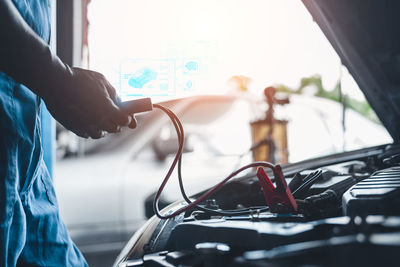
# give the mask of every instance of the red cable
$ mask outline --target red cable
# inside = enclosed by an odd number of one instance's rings
[[[166,113],[170,118],[176,130],[178,138],[179,144],[178,150],[172,163],[162,183],[158,190],[154,199],[153,205],[153,209],[156,215],[161,219],[167,219],[172,218],[196,206],[214,194],[221,189],[224,184],[237,175],[248,168],[261,167],[271,168],[269,169],[275,170],[275,166],[271,163],[265,162],[255,162],[244,166],[228,175],[225,179],[216,185],[214,187],[186,206],[177,210],[171,214],[167,215],[161,215],[158,209],[158,203],[160,196],[174,169],[179,159],[182,154],[184,141],[184,133],[183,128],[175,114],[170,110],[158,104],[153,104],[154,108],[160,109]]]
[[[158,104],[153,104],[153,107],[159,109],[163,111],[169,116],[175,127],[178,137],[179,145],[178,150],[172,163],[166,175],[157,192],[153,202],[153,209],[155,213],[159,218],[163,219],[167,219],[159,213],[158,207],[158,203],[160,196],[172,173],[182,153],[183,149],[183,145],[184,135],[183,128],[178,127],[172,112],[168,109]]]

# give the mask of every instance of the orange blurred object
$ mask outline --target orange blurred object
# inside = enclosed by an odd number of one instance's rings
[[[278,120],[274,118],[274,104],[283,105],[290,103],[288,98],[279,99],[275,97],[276,89],[273,87],[268,87],[263,91],[268,104],[268,108],[265,119],[251,122],[252,140],[253,144],[252,149],[254,161],[266,161],[274,163],[287,163],[288,161],[287,125],[288,121],[284,120]]]

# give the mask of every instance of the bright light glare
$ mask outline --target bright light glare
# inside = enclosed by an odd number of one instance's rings
[[[308,12],[300,1],[286,0],[204,0],[200,1],[188,0],[141,1],[137,0],[95,0],[89,6],[89,15],[90,25],[89,36],[90,68],[104,73],[123,96],[130,90],[134,96],[142,94],[160,95],[162,100],[171,97],[179,97],[203,94],[224,94],[231,88],[227,82],[232,75],[244,75],[251,78],[250,90],[258,94],[268,85],[280,83],[296,87],[302,77],[318,74],[322,76],[325,87],[329,89],[333,88],[339,78],[340,60],[335,52]],[[359,98],[360,94],[357,87],[348,72],[343,72],[343,79],[349,81],[343,89],[348,93]],[[191,70],[186,66],[194,66]],[[152,76],[145,77],[146,73]]]

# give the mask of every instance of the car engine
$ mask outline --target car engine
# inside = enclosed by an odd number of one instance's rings
[[[152,232],[146,238],[144,234],[136,240],[139,245],[131,248],[128,255],[118,266],[316,266],[391,266],[397,264],[400,251],[400,147],[390,145],[344,153],[335,158],[327,157],[282,167],[289,187],[298,205],[298,211],[294,213],[273,213],[265,211],[266,203],[259,181],[253,171],[245,176],[229,182],[214,196],[203,203],[204,207],[216,210],[239,210],[253,207],[253,212],[249,214],[230,216],[220,216],[197,209],[190,210],[171,219],[157,221]],[[171,210],[179,208],[184,203],[179,203],[166,208]]]

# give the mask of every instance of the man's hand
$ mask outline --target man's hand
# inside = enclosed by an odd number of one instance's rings
[[[82,137],[100,138],[105,131],[116,132],[123,126],[127,125],[133,129],[136,125],[134,118],[127,115],[116,106],[117,100],[115,90],[101,74],[86,70],[75,68],[70,68],[59,59],[51,50],[47,43],[42,40],[29,26],[24,20],[11,0],[0,0],[0,34],[2,38],[0,44],[0,71],[6,73],[16,81],[25,85],[44,100],[53,117],[68,129]]]
[[[72,68],[66,76],[58,82],[57,88],[50,88],[40,95],[44,100],[48,109],[55,119],[60,122],[63,126],[72,131],[79,136],[86,138],[90,137],[96,139],[104,136],[104,131],[113,132],[118,132],[122,126],[136,127],[136,122],[134,118],[126,114],[121,110],[117,106],[118,101],[115,89],[113,87],[102,74],[95,72],[78,68]]]

